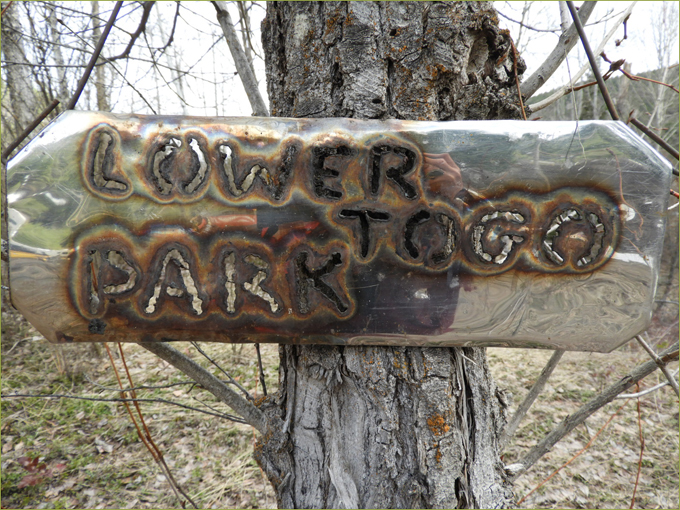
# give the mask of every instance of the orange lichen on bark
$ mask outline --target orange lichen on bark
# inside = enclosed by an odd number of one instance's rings
[[[435,436],[440,436],[446,433],[450,430],[450,426],[446,423],[444,418],[440,413],[436,413],[427,419],[428,426],[432,432]]]

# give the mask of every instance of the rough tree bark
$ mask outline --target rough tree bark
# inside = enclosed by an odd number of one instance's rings
[[[280,348],[280,391],[260,406],[271,420],[281,422],[281,433],[266,435],[257,446],[255,455],[274,486],[281,507],[372,508],[408,508],[507,507],[513,504],[512,488],[499,457],[498,441],[505,422],[506,401],[491,379],[483,348],[415,348],[303,346],[287,345]],[[519,118],[509,34],[498,29],[497,15],[489,3],[297,2],[268,4],[262,31],[272,115],[292,117],[339,117],[432,120]],[[525,70],[521,60],[517,72]]]
[[[11,62],[11,72],[6,73],[6,87],[9,97],[2,97],[6,103],[3,112],[4,128],[10,128],[4,133],[3,142],[3,148],[7,145],[24,129],[31,123],[40,107],[36,104],[36,100],[32,88],[27,85],[35,82],[31,66],[21,64],[28,64],[20,20],[21,15],[17,9],[21,7],[18,3],[10,6],[8,2],[2,2],[0,5],[3,10],[9,5],[2,18],[2,52],[6,62]]]

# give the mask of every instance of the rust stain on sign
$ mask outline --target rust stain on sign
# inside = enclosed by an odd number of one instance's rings
[[[649,319],[661,239],[669,169],[655,152],[619,123],[470,123],[380,122],[339,119],[207,119],[160,117],[130,117],[73,111],[62,116],[12,161],[9,176],[12,294],[16,306],[52,341],[142,341],[157,340],[268,341],[351,344],[478,345],[537,346],[609,351],[644,328]]]

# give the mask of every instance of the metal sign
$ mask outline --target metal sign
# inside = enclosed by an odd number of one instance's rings
[[[142,117],[86,112],[65,112],[10,162],[8,178],[11,290],[14,305],[51,341],[124,341],[181,340],[393,345],[493,345],[610,351],[644,329],[649,321],[659,265],[671,172],[669,164],[620,122],[430,122],[323,119]]]

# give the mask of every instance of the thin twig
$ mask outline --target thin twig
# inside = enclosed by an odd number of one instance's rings
[[[572,1],[567,1],[567,5],[589,61],[606,105],[613,120],[619,120],[618,114],[602,77],[596,60],[589,43],[578,15]]]
[[[13,1],[10,1],[2,10],[0,13],[0,17],[4,16],[4,15],[7,10],[13,3]]]
[[[202,355],[212,364],[222,372],[229,380],[233,384],[239,388],[244,394],[248,400],[253,401],[255,400],[250,393],[237,381],[225,370],[214,360],[205,352],[201,349],[197,342],[191,340],[191,343],[199,352]]]
[[[640,344],[647,352],[661,370],[667,379],[669,383],[674,390],[676,394],[680,397],[678,383],[668,369],[665,362],[662,361],[657,354],[642,337],[641,335],[636,335],[636,339]]]
[[[521,89],[519,80],[517,72],[517,53],[515,45],[512,39],[510,39],[510,43],[512,48],[513,56],[513,68],[516,85],[523,118],[523,120],[527,120],[527,118],[523,102]]]
[[[155,115],[157,114],[155,110],[148,101],[138,89],[128,80],[126,74],[119,70],[115,63],[110,63],[112,69],[121,76],[122,80],[138,95],[151,111]],[[81,38],[77,33],[72,30],[59,19],[57,21],[70,31],[74,36],[80,40],[83,44],[88,45],[91,43]],[[109,64],[108,60],[103,56],[99,57],[106,62],[102,62],[102,64]],[[144,59],[136,59],[142,61]],[[65,67],[72,67],[70,66],[62,66]],[[50,66],[44,66],[47,67],[52,67]]]
[[[148,435],[143,434],[137,421],[128,403],[124,401],[124,405],[140,439],[152,456],[154,460],[165,474],[159,455],[158,449],[153,446],[149,441]],[[105,346],[109,359],[119,385],[121,389],[123,386],[118,370],[116,366],[110,349],[108,344],[105,344]],[[169,477],[166,477],[177,498],[181,501],[179,494]],[[133,398],[131,399],[139,412],[138,402],[135,394],[133,393]],[[124,391],[120,391],[121,397],[125,397],[126,393]],[[121,356],[123,356],[122,348],[121,350]],[[143,418],[140,412],[140,418]]]
[[[632,116],[633,111],[631,111],[631,115],[629,117],[628,122],[632,124],[636,127],[642,131],[650,138],[659,145],[676,159],[680,159],[680,155],[677,149],[675,149],[666,142],[643,124],[633,117]],[[673,172],[676,175],[678,175],[678,171],[674,167]]]
[[[212,411],[217,415],[228,416],[230,421],[232,421],[243,424],[248,424],[244,420],[239,418],[232,415],[227,414],[223,413],[216,408],[208,404],[202,400],[197,397],[193,396],[192,395],[192,399],[195,400]]]
[[[641,76],[632,74],[628,72],[620,66],[616,70],[620,71],[626,77],[633,81],[646,81],[667,87],[677,93],[680,93],[680,91],[672,85],[664,82]],[[608,61],[604,55],[604,53],[602,53],[603,58]]]
[[[250,402],[242,397],[223,382],[191,359],[164,342],[144,342],[139,345],[160,357],[197,382],[205,389],[209,391],[243,417],[246,422],[258,430],[261,434],[266,434],[269,429],[268,423],[264,413]]]
[[[260,383],[262,384],[263,394],[265,396],[267,396],[267,392],[261,356],[259,343],[255,343],[256,350],[258,362],[258,368]]]
[[[549,378],[559,362],[565,351],[563,350],[555,350],[534,384],[522,403],[520,405],[508,424],[504,430],[499,442],[501,451],[506,446],[515,433],[521,421],[524,417],[535,400],[542,391]]]
[[[504,18],[525,28],[534,31],[539,32],[552,33],[556,33],[561,29],[542,29],[531,26],[521,21],[518,21],[497,10],[497,14]]]
[[[131,51],[136,41],[143,32],[145,33],[147,22],[155,2],[148,1],[143,3],[143,7],[142,16],[136,30],[130,35],[130,39],[126,47],[121,54],[106,58],[109,62],[129,57]]]
[[[182,496],[195,508],[199,508],[185,492],[175,479],[166,463],[162,452],[155,443],[147,426],[142,412],[137,399],[136,393],[133,389],[130,393],[132,397],[134,405],[145,433],[143,437],[131,411],[126,403],[126,408],[136,427],[139,436],[163,472],[177,499],[182,503]],[[118,346],[121,358],[130,386],[134,387],[131,376],[126,361],[122,345],[119,341]],[[107,350],[112,365],[115,371],[119,384],[122,389],[122,383],[107,343],[106,345]]]
[[[143,385],[137,386],[133,388],[113,388],[102,385],[94,381],[86,374],[84,374],[84,378],[91,384],[99,388],[107,391],[128,392],[138,390],[146,390],[165,389],[177,386],[188,385],[193,386],[188,390],[191,391],[195,386],[199,386],[196,382],[192,381],[186,381],[173,383],[162,385]]]
[[[565,467],[567,466],[589,448],[595,440],[605,429],[613,419],[623,408],[629,401],[625,401],[606,422],[589,441],[586,445],[565,463],[557,469],[549,476],[540,483],[533,489],[519,500],[517,503],[518,506],[537,490],[544,485]]]
[[[180,1],[178,0],[176,2],[176,10],[170,35],[169,34],[168,40],[163,47],[156,48],[161,54],[165,52],[170,46],[174,40],[174,38],[177,22],[179,15],[180,5]]]
[[[227,414],[206,411],[202,409],[176,402],[161,398],[139,398],[135,399],[129,398],[86,397],[73,395],[61,394],[6,394],[4,393],[0,395],[1,398],[66,398],[70,399],[100,402],[104,402],[121,403],[125,404],[135,401],[146,403],[157,403],[173,405],[185,409],[224,419],[242,424],[247,424],[243,419]]]
[[[625,376],[585,404],[577,411],[566,418],[525,455],[523,459],[517,463],[519,467],[510,476],[512,481],[523,474],[554,446],[560,440],[595,412],[613,400],[616,396],[629,388],[639,381],[659,368],[656,362],[652,360],[638,366]],[[678,341],[672,346],[659,354],[659,358],[664,364],[678,359]]]
[[[61,103],[56,99],[54,99],[41,114],[37,116],[31,124],[21,133],[18,136],[2,153],[2,159],[6,160],[13,151],[30,135],[32,131],[36,129],[41,122]]]
[[[171,471],[164,458],[163,452],[156,444],[147,425],[140,407],[136,399],[136,393],[133,389],[130,393],[134,399],[133,404],[136,409],[145,432],[147,441],[156,452],[159,460],[159,464],[176,496],[181,503],[182,499],[180,495],[184,497],[194,508],[199,508],[177,481]],[[128,368],[122,345],[122,343],[117,342],[121,358],[130,387],[134,387],[131,375]]]
[[[589,64],[585,63],[569,81],[567,84],[559,88],[556,92],[545,99],[529,105],[533,113],[534,113],[551,105],[564,96],[571,92],[574,85],[583,75],[589,69]],[[604,49],[609,40],[615,35],[617,30],[624,18],[630,14],[637,2],[632,2],[625,11],[622,16],[620,16],[600,43],[596,52],[600,54]]]
[[[645,390],[634,393],[628,394],[621,394],[616,397],[617,399],[632,398],[638,398],[654,392],[666,386],[670,386],[668,380],[658,384],[652,387]],[[677,369],[673,375],[675,377],[678,373]]]
[[[102,50],[107,38],[116,19],[118,13],[123,3],[122,1],[117,1],[107,23],[91,57],[87,67],[84,72],[79,82],[75,92],[68,104],[66,108],[68,111],[74,109],[87,82],[97,60]]]
[[[640,443],[640,453],[638,462],[636,478],[633,493],[632,495],[630,509],[634,508],[636,492],[638,487],[642,464],[645,443],[643,433],[642,427],[641,410],[641,404],[639,398],[637,401],[637,407],[638,423]],[[636,389],[639,393],[639,382],[636,386]]]

